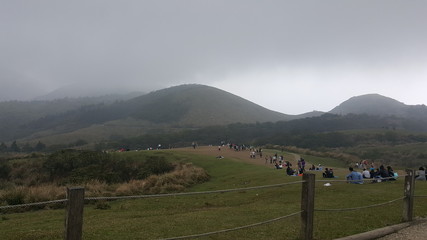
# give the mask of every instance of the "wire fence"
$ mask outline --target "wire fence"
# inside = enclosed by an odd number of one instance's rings
[[[259,186],[240,188],[207,191],[193,192],[172,193],[168,194],[162,194],[140,195],[117,196],[109,197],[85,197],[84,200],[89,201],[99,201],[103,200],[108,201],[118,200],[133,199],[152,198],[171,197],[181,196],[200,195],[207,194],[224,193],[244,191],[262,189],[280,187],[297,184],[303,183],[305,181],[295,181],[293,182],[276,184]],[[60,200],[55,200],[39,202],[20,204],[0,206],[0,210],[5,209],[19,208],[37,206],[53,204],[68,202],[68,199],[58,199]]]
[[[350,208],[332,209],[313,209],[316,211],[336,211],[349,211],[360,210],[370,208],[383,206],[399,201],[404,199],[404,197],[400,197],[402,198],[399,198],[382,203],[365,206]]]
[[[47,205],[51,204],[64,203],[68,201],[68,199],[58,199],[60,200],[55,200],[40,202],[31,203],[21,204],[12,205],[0,206],[0,210],[7,209],[18,208],[29,207],[38,206]]]
[[[316,182],[361,182],[359,181],[366,182],[375,182],[390,181],[397,180],[398,177],[405,177],[408,175],[402,175],[404,176],[390,177],[372,178],[363,178],[359,180],[341,180],[333,178],[328,178],[329,180],[324,179],[320,180],[316,180]]]
[[[279,217],[272,219],[256,223],[238,227],[222,230],[215,231],[206,233],[197,234],[184,236],[168,238],[160,239],[161,240],[170,240],[185,239],[202,237],[216,234],[229,232],[231,231],[235,231],[239,230],[258,226],[267,224],[291,217],[302,213],[302,211],[297,211],[299,212],[292,213],[288,215]]]
[[[258,186],[242,188],[229,189],[221,190],[206,191],[196,192],[190,192],[176,193],[164,194],[142,195],[126,196],[104,197],[88,197],[84,199],[86,200],[113,200],[128,199],[149,198],[170,197],[181,196],[198,195],[207,194],[222,193],[237,192],[251,190],[263,189],[267,188],[282,187],[282,186],[298,184],[305,182],[303,181],[294,181],[296,182],[283,183],[270,185]]]
[[[315,181],[314,174],[305,174],[302,181],[297,181],[286,183],[250,187],[229,189],[197,192],[188,192],[164,194],[141,195],[125,196],[103,197],[84,197],[84,188],[81,200],[83,206],[85,201],[96,201],[107,200],[105,201],[132,199],[155,198],[185,196],[208,194],[223,193],[236,192],[262,189],[280,187],[297,184],[302,184],[302,195],[301,210],[290,214],[259,222],[237,227],[215,231],[197,234],[169,238],[165,238],[162,240],[183,239],[196,238],[201,237],[255,227],[274,222],[301,214],[302,221],[303,221],[301,233],[308,229],[312,235],[313,228],[308,225],[313,224],[312,215],[308,218],[312,219],[307,218],[310,214],[306,214],[310,211],[327,212],[339,212],[360,210],[370,208],[385,206],[403,200],[404,204],[407,208],[408,215],[406,219],[412,220],[412,202],[414,197],[423,198],[427,197],[426,195],[422,195],[414,196],[413,191],[414,178],[413,173],[405,176],[405,189],[404,196],[399,198],[380,203],[364,206],[350,208],[328,209],[314,209],[314,187],[316,182],[346,182],[359,181],[357,180],[340,180],[332,179]],[[69,198],[49,201],[12,205],[0,206],[0,210],[16,208],[37,206],[62,203],[67,203],[68,208],[76,201]],[[307,234],[305,238],[300,236],[301,239],[313,239]],[[362,179],[365,181],[371,181],[376,179]],[[68,214],[76,210],[68,209]],[[311,210],[303,205],[307,206],[312,205]],[[83,224],[82,216],[79,224]],[[392,177],[382,180],[394,179]],[[67,189],[67,197],[69,194],[69,189]],[[306,226],[306,230],[302,228]]]

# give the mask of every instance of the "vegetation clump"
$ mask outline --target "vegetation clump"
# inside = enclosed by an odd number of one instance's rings
[[[190,163],[174,163],[167,159],[165,155],[147,154],[141,155],[137,158],[127,157],[122,154],[115,154],[93,151],[61,150],[50,155],[35,159],[23,159],[7,161],[2,161],[2,167],[4,164],[6,170],[1,172],[0,181],[0,205],[11,205],[52,200],[65,198],[65,187],[77,184],[83,185],[86,190],[86,196],[107,196],[162,193],[182,191],[186,188],[195,184],[204,182],[209,180],[209,176],[205,170],[194,166]]]

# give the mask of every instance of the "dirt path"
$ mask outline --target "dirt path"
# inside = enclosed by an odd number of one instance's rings
[[[218,156],[222,156],[225,158],[232,158],[241,161],[253,164],[260,165],[269,166],[273,167],[274,165],[269,163],[269,159],[266,164],[265,156],[269,156],[274,154],[270,152],[263,152],[262,158],[258,155],[256,155],[256,158],[250,158],[250,150],[237,151],[230,149],[226,146],[221,147],[220,151],[218,146],[202,146],[200,147],[196,147],[195,149],[191,148],[185,148],[173,149],[175,150],[189,152],[193,152],[198,154],[216,157]],[[289,154],[286,154],[285,161],[290,161],[295,167],[300,156],[296,154],[291,154],[291,157],[289,157]]]

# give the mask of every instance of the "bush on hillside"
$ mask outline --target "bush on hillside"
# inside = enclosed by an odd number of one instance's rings
[[[111,155],[107,153],[94,151],[62,150],[50,155],[43,165],[43,170],[48,174],[50,181],[65,183],[84,183],[92,180],[96,180],[110,184],[114,183],[127,182],[133,179],[143,179],[154,174],[162,174],[170,171],[174,169],[173,165],[168,162],[163,157],[155,156],[151,156],[142,161],[125,159],[116,159]]]
[[[0,159],[0,180],[7,180],[9,179],[10,171],[11,173],[11,168],[7,163],[6,161],[1,161]]]

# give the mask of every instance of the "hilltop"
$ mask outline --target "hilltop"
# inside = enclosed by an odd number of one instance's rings
[[[226,125],[232,123],[276,122],[282,120],[289,120],[296,117],[270,110],[237,96],[219,89],[207,86],[190,84],[173,87],[156,91],[133,98],[107,102],[97,101],[88,102],[65,100],[22,102],[8,102],[0,103],[0,112],[4,117],[0,119],[0,141],[7,141],[22,139],[29,141],[37,139],[48,143],[69,142],[81,139],[88,141],[97,141],[103,139],[114,139],[138,135],[150,132],[166,132],[184,128],[196,128],[214,125]]]
[[[365,114],[375,116],[393,116],[406,118],[419,119],[427,119],[427,107],[424,105],[407,105],[394,99],[377,94],[367,94],[365,95],[357,96],[350,98],[328,112],[330,113],[342,115],[351,114]]]
[[[316,111],[298,115],[290,115],[270,110],[240,97],[217,88],[203,85],[189,84],[162,89],[138,96],[130,95],[98,97],[94,98],[61,99],[46,101],[16,102],[18,101],[0,102],[0,141],[10,142],[15,140],[34,143],[40,141],[49,145],[56,144],[69,144],[74,142],[87,143],[124,139],[149,134],[173,133],[188,129],[198,129],[215,126],[225,126],[238,123],[243,124],[275,123],[281,121],[280,126],[290,132],[299,132],[314,129],[328,131],[382,128],[396,128],[413,131],[424,131],[425,119],[427,119],[427,108],[423,105],[410,106],[390,98],[376,94],[370,94],[353,97],[334,108],[328,113],[347,117],[341,119],[334,117],[319,117],[325,113]]]

